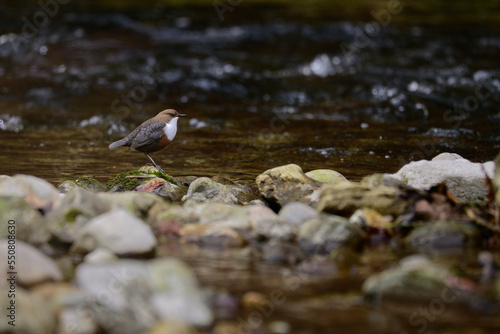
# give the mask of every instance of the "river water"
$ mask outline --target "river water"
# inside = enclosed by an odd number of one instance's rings
[[[32,0],[25,4],[4,0],[0,25],[0,174],[33,174],[55,184],[87,174],[105,182],[120,172],[137,168],[150,161],[141,153],[122,150],[109,151],[108,145],[163,109],[174,108],[190,117],[181,119],[175,143],[152,156],[170,175],[218,175],[250,183],[266,169],[294,162],[307,171],[320,168],[336,169],[352,181],[376,172],[395,172],[404,164],[414,160],[429,159],[442,152],[454,152],[474,161],[493,160],[500,148],[500,69],[499,65],[500,41],[497,0],[477,4],[459,0],[447,5],[438,1],[404,2],[394,9],[385,1],[285,2],[233,1],[229,7],[214,8],[215,2],[203,5],[201,1],[179,1],[171,6],[155,1],[130,2],[61,1],[49,9]],[[300,304],[303,295],[359,289],[361,280],[337,274],[335,282],[308,282],[311,286],[292,294],[286,307],[277,314],[302,329],[296,333],[318,333],[334,323],[345,329],[370,332],[369,327],[388,328],[392,318],[361,306],[342,310],[337,301],[334,317],[321,301]],[[231,253],[227,263],[234,264],[233,276],[250,278],[244,285],[234,279],[227,282],[215,282],[213,268],[220,268],[216,253],[211,263],[204,257],[198,273],[203,283],[237,290],[256,289],[271,284],[263,280],[262,271],[280,283],[274,268],[255,267],[254,262],[238,262],[238,254]],[[181,255],[195,265],[200,254],[195,251]],[[384,250],[373,250],[374,254],[386,254]]]

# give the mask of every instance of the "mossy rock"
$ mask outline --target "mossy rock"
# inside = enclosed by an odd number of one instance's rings
[[[306,176],[314,180],[324,183],[332,183],[336,184],[342,182],[347,182],[348,180],[340,173],[333,170],[325,169],[319,169],[317,170],[310,171],[304,174],[306,175]]]
[[[142,166],[139,170],[135,170],[121,173],[108,182],[107,190],[110,192],[114,192],[133,191],[138,187],[150,181],[154,178],[159,178],[170,184],[177,186],[177,183],[174,178],[166,174],[159,171],[154,167],[150,166]]]

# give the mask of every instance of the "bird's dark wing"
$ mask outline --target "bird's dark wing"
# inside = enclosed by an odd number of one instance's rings
[[[163,130],[165,126],[165,123],[155,122],[145,122],[130,134],[131,143],[130,149],[137,149],[146,146],[152,145],[159,141],[163,134],[164,134]]]

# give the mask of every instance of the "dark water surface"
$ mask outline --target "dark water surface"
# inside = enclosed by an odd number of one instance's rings
[[[500,26],[498,1],[404,2],[404,11],[387,16],[387,1],[364,1],[270,2],[246,1],[219,16],[212,3],[170,6],[162,2],[123,2],[71,1],[44,17],[39,3],[4,1],[1,9],[0,46],[0,174],[32,174],[56,183],[88,174],[104,182],[123,171],[137,168],[149,161],[142,153],[108,149],[109,143],[120,138],[146,119],[169,107],[190,115],[179,122],[179,131],[172,146],[152,155],[171,175],[219,175],[250,182],[266,169],[289,163],[299,164],[305,171],[320,168],[336,169],[352,181],[376,172],[395,172],[407,161],[431,158],[441,152],[455,152],[474,161],[492,160],[499,151],[500,127]],[[287,303],[269,318],[291,322],[298,333],[319,333],[335,327],[341,332],[416,332],[416,327],[408,326],[408,312],[390,313],[358,304],[360,282],[378,265],[377,271],[395,261],[394,249],[373,249],[369,252],[384,259],[380,263],[368,256],[357,275],[325,272],[309,274],[301,280],[301,289],[289,291]],[[176,254],[193,264],[203,284],[236,291],[263,290],[282,285],[283,271],[297,269],[257,264],[246,254],[166,248],[163,254]],[[474,316],[456,312],[435,322],[437,332],[469,333],[479,326],[477,333],[499,326],[489,320],[464,327]],[[353,291],[345,305],[336,297],[345,292]],[[216,273],[229,272],[222,281]]]

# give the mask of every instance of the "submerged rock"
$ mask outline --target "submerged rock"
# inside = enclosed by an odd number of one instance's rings
[[[131,255],[137,256],[151,253],[155,248],[157,242],[155,237],[148,225],[122,208],[119,208],[99,216],[91,220],[78,234],[76,240],[71,249],[72,253],[88,253],[99,247],[107,249],[120,256]]]
[[[108,333],[139,333],[147,330],[160,320],[168,321],[173,320],[196,326],[207,326],[212,322],[213,316],[204,299],[201,291],[198,286],[195,275],[189,267],[179,260],[171,258],[161,258],[147,262],[135,260],[121,260],[104,264],[82,264],[77,267],[75,279],[77,286],[88,294],[87,306],[90,310],[93,319]]]
[[[363,231],[357,226],[350,223],[346,218],[338,216],[326,214],[321,214],[320,216],[311,219],[302,224],[298,234],[298,240],[300,244],[307,252],[317,254],[326,254],[339,247],[351,247],[355,248],[359,246],[363,239]]]
[[[488,189],[485,185],[485,180],[486,176],[493,178],[495,166],[492,161],[484,163],[475,163],[463,158],[459,154],[441,153],[430,161],[426,160],[422,160],[410,163],[404,166],[396,173],[393,176],[409,185],[418,189],[427,190],[436,185],[445,182],[452,194],[458,199],[464,202],[484,203],[487,195]]]
[[[277,167],[266,171],[257,177],[256,181],[260,194],[271,206],[277,210],[286,204],[292,202],[301,202],[311,206],[316,207],[319,199],[319,189],[322,183],[307,177],[299,166],[294,164],[290,164],[283,166]]]
[[[81,188],[76,188],[65,195],[60,205],[56,209],[51,211],[47,216],[47,224],[53,236],[60,242],[70,244],[74,242],[79,233],[91,219],[111,210],[118,206],[112,202],[100,197],[96,194]]]
[[[22,198],[10,196],[0,196],[0,238],[7,238],[9,234],[9,225],[11,230],[15,228],[15,236],[17,240],[25,241],[31,244],[38,245],[47,242],[50,238],[50,232],[42,215]]]
[[[469,222],[441,221],[428,223],[413,230],[406,240],[415,247],[427,247],[438,248],[471,246],[480,244],[481,240],[480,230],[474,225]]]
[[[0,183],[0,196],[9,196],[22,197],[34,208],[39,209],[45,212],[49,211],[58,205],[61,199],[59,191],[50,183],[40,178],[34,176],[19,174],[5,180]]]
[[[51,281],[60,281],[64,278],[62,272],[53,260],[31,245],[20,240],[17,240],[15,244],[16,260],[15,267],[17,272],[16,283],[22,286],[27,287],[44,282]],[[9,276],[9,270],[7,261],[2,260],[0,263],[0,281],[5,282]],[[5,238],[0,241],[0,255],[2,259],[7,259],[9,242]]]
[[[314,180],[324,183],[332,183],[336,184],[342,182],[348,182],[348,180],[340,173],[333,170],[325,169],[319,169],[317,170],[310,171],[304,174],[306,175],[306,176]]]
[[[325,184],[321,189],[320,198],[318,206],[318,211],[322,211],[343,216],[351,216],[357,209],[368,208],[373,209],[383,215],[390,215],[394,217],[400,216],[408,211],[411,203],[406,199],[401,196],[401,192],[397,188],[387,187],[386,186],[372,187],[363,186],[358,183],[341,183],[336,185]]]

